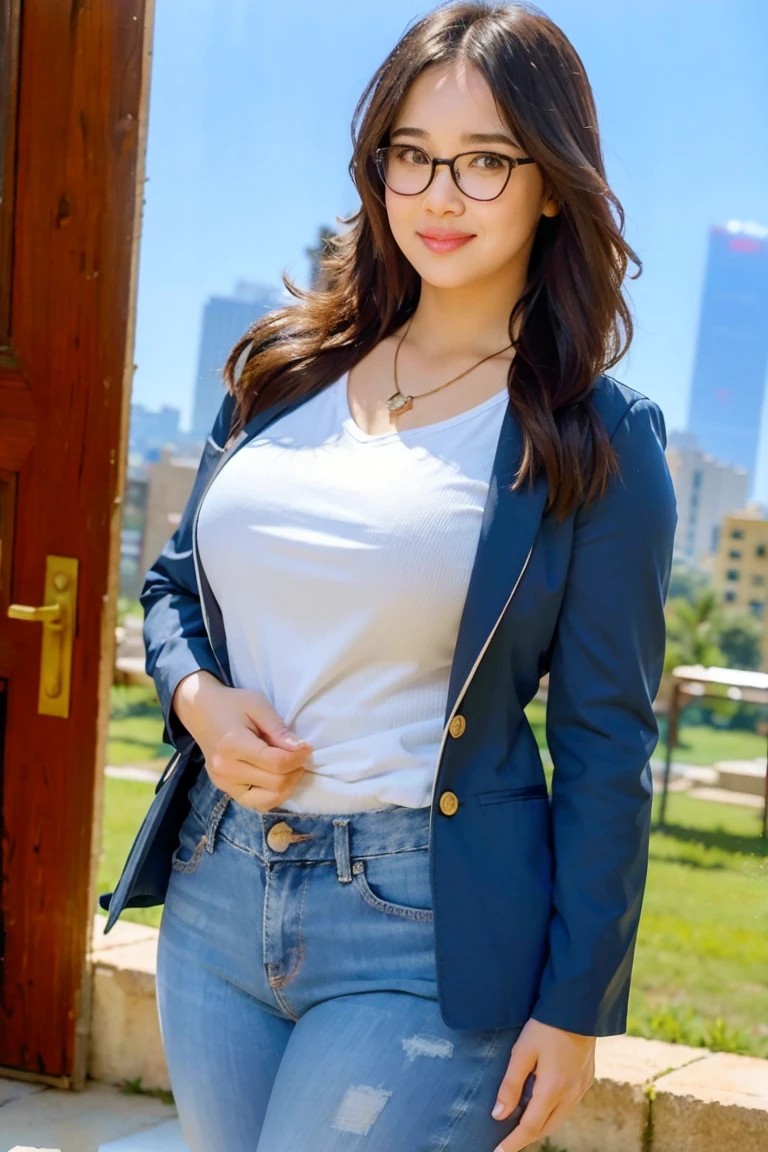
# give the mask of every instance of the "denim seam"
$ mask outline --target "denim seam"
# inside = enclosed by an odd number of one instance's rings
[[[379,852],[369,853],[355,853],[353,858],[357,860],[374,859],[380,859],[389,857],[402,855],[413,852],[428,852],[429,844],[413,846]]]
[[[384,913],[419,922],[432,923],[434,914],[433,909],[417,909],[387,901],[377,896],[370,887],[363,868],[356,868],[357,863],[362,864],[363,860],[356,860],[352,861],[353,882],[354,886],[365,902],[374,909]]]
[[[466,1087],[466,1091],[460,1099],[453,1102],[452,1107],[457,1110],[457,1114],[449,1125],[444,1141],[439,1145],[435,1145],[435,1152],[446,1152],[451,1146],[452,1137],[456,1129],[464,1118],[468,1106],[476,1096],[486,1076],[488,1067],[498,1050],[502,1040],[502,1030],[498,1030],[492,1043],[488,1045],[488,1049],[482,1064],[474,1078]]]
[[[225,841],[232,847],[246,855],[255,856],[263,865],[266,861],[266,857],[259,852],[256,848],[250,847],[243,844],[229,836],[225,829],[219,829],[218,833],[218,837]]]
[[[171,867],[173,871],[188,874],[194,873],[197,869],[202,859],[203,853],[206,846],[207,837],[204,832],[196,845],[190,858],[186,861],[177,860],[177,856],[180,846],[179,844],[174,851],[171,858]]]
[[[205,846],[206,849],[211,855],[214,851],[215,843],[220,823],[227,808],[231,797],[223,792],[211,810],[207,822],[207,842]]]
[[[284,998],[280,990],[280,986],[270,984],[271,989],[275,1000],[279,1007],[288,1014],[289,1018],[296,1023],[299,1018]]]
[[[281,990],[290,982],[294,979],[298,972],[304,957],[304,943],[302,931],[306,894],[308,889],[310,873],[309,869],[305,869],[304,873],[298,917],[297,948],[297,958],[293,968],[290,973],[279,979],[275,987]]]
[[[355,855],[354,859],[376,859],[418,851],[423,852],[429,852],[429,844],[407,847],[390,851],[375,853],[361,853]],[[225,829],[218,829],[217,837],[223,839],[232,847],[245,854],[257,857],[261,863],[265,863],[266,859],[256,848],[246,845],[232,838]],[[334,864],[334,857],[330,856],[326,859],[298,860],[288,861],[294,863],[305,862],[314,864],[329,863]],[[200,818],[205,824],[205,818]]]

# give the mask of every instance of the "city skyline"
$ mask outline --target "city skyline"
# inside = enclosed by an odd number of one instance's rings
[[[299,0],[290,12],[255,8],[238,0],[191,0],[180,23],[170,4],[156,8],[142,248],[140,256],[134,401],[178,405],[189,427],[202,307],[209,296],[227,295],[242,276],[281,289],[283,269],[303,288],[309,284],[308,248],[323,225],[336,227],[359,206],[347,169],[351,152],[349,129],[355,103],[368,80],[405,28],[426,9],[404,0],[362,10],[350,0],[331,0],[321,8]],[[594,89],[609,182],[626,211],[626,237],[645,264],[642,276],[625,284],[636,328],[632,348],[610,373],[660,403],[670,429],[684,428],[691,391],[709,228],[732,219],[768,222],[768,81],[761,48],[768,36],[768,9],[752,0],[714,1],[706,8],[627,0],[619,10],[605,0],[556,0],[541,7],[565,30],[583,60]],[[301,160],[280,178],[259,161],[287,144]],[[768,457],[763,414],[755,496],[768,498]]]
[[[190,432],[193,436],[204,440],[208,434],[221,404],[224,393],[222,369],[233,346],[253,321],[280,303],[280,292],[275,286],[264,285],[241,279],[236,283],[234,292],[229,295],[219,294],[210,296],[204,305],[199,330],[199,348],[196,378],[194,384],[194,405]]]

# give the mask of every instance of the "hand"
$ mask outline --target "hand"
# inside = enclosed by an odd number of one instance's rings
[[[245,807],[264,812],[280,805],[294,791],[305,772],[304,764],[311,752],[311,746],[293,734],[264,694],[253,690],[231,688],[203,669],[182,678],[174,692],[172,707],[201,749],[208,773],[214,785]]]
[[[559,1029],[530,1018],[513,1046],[508,1068],[498,1092],[498,1098],[504,1105],[504,1110],[496,1119],[507,1119],[519,1101],[527,1077],[535,1068],[535,1080],[532,1096],[519,1124],[497,1147],[493,1152],[520,1152],[530,1144],[556,1131],[581,1100],[594,1081],[596,1038]]]

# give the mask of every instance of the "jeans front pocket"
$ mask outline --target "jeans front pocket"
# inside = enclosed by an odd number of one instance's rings
[[[374,856],[363,857],[352,860],[353,886],[365,902],[376,911],[417,921],[432,922],[433,915],[430,885],[428,847]]]
[[[173,871],[190,874],[196,871],[203,857],[207,842],[206,824],[193,806],[189,810],[182,824],[179,833],[179,841],[171,859],[171,867]]]

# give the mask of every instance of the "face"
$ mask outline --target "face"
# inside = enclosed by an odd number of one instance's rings
[[[523,279],[541,214],[552,216],[559,210],[556,201],[548,197],[539,164],[525,164],[512,169],[505,190],[495,200],[483,201],[470,198],[455,185],[448,165],[439,165],[428,188],[422,194],[402,195],[385,188],[385,199],[391,232],[400,249],[423,280],[437,287],[461,287],[490,278]],[[484,77],[472,64],[460,62],[430,66],[417,77],[403,99],[390,129],[390,145],[421,147],[429,156],[450,158],[461,152],[487,150],[512,158],[526,155],[498,114],[491,90]],[[430,248],[420,234],[443,230],[464,233],[473,237],[455,248]],[[479,134],[495,136],[494,140],[477,142],[468,138]],[[492,167],[494,160],[478,160],[481,166]]]

